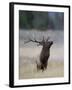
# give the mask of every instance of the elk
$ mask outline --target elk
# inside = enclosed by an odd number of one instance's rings
[[[36,62],[37,66],[37,70],[40,70],[44,71],[47,67],[48,63],[48,60],[50,56],[50,47],[52,46],[53,42],[54,41],[49,41],[49,36],[45,41],[44,36],[42,41],[39,41],[35,39],[34,40],[30,39],[26,42],[24,43],[33,42],[37,43],[38,47],[40,44],[42,47],[42,49],[40,55],[39,62],[41,63]]]

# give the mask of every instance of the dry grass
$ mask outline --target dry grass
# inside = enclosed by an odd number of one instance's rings
[[[61,48],[57,48],[56,46],[56,48],[52,48],[51,51],[51,56],[50,56],[47,69],[43,72],[41,71],[37,71],[36,64],[36,60],[40,61],[39,60],[39,55],[41,51],[42,47],[38,47],[32,48],[28,47],[30,48],[22,47],[24,48],[20,48],[20,53],[19,68],[19,79],[23,79],[36,78],[42,78],[57,77],[63,77],[64,75],[64,62],[62,54],[63,56],[63,50]]]
[[[47,69],[43,72],[41,71],[37,71],[36,64],[34,63],[24,63],[21,67],[20,65],[19,72],[19,79],[24,79],[37,78],[43,78],[56,77],[63,77],[64,75],[64,65],[63,61],[56,61],[53,60],[49,61]]]

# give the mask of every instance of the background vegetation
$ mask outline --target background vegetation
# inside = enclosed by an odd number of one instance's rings
[[[63,30],[64,28],[64,13],[60,12],[48,12],[34,11],[24,11],[20,10],[19,13],[19,28],[22,29],[32,29],[45,30],[49,29],[58,30]]]

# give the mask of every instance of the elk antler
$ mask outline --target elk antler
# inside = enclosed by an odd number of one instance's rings
[[[25,43],[34,42],[40,44],[42,42],[35,40],[37,39],[32,40],[32,39],[27,40],[29,41],[23,42]]]
[[[50,38],[49,36],[46,41],[47,42]]]
[[[29,38],[29,40],[23,43],[25,44],[26,43],[33,42],[37,43],[38,47],[40,45],[44,45],[46,41],[47,42],[49,40],[49,36],[45,42],[44,36],[43,35],[43,40],[41,41],[39,41],[34,38],[34,40],[33,40]]]

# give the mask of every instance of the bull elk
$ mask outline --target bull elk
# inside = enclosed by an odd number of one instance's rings
[[[49,36],[45,41],[44,36],[42,41],[39,41],[35,39],[34,40],[30,39],[26,42],[24,43],[33,42],[37,43],[38,47],[39,45],[43,46],[40,54],[40,58],[39,59],[40,63],[36,62],[37,66],[37,70],[42,70],[43,71],[47,68],[48,62],[48,60],[50,56],[50,48],[53,43],[53,41],[49,41]]]

